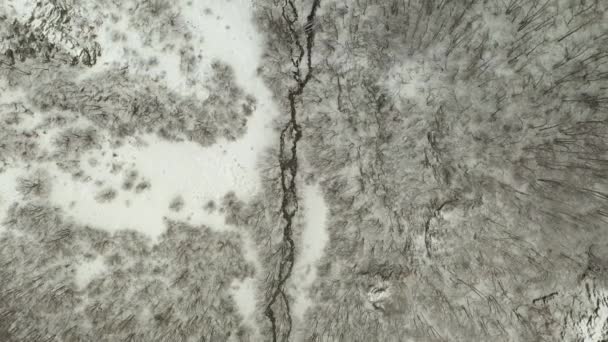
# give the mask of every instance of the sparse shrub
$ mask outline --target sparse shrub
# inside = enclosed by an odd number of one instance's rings
[[[135,187],[135,193],[140,193],[144,191],[149,189],[151,186],[150,182],[148,181],[140,181]]]
[[[182,196],[175,196],[171,201],[169,205],[169,209],[176,212],[180,212],[183,208],[185,204],[184,200]]]
[[[17,190],[23,197],[27,199],[40,198],[45,198],[49,195],[51,188],[51,184],[50,175],[44,170],[40,169],[25,177],[19,177],[17,180]]]
[[[115,189],[110,188],[106,188],[98,193],[95,197],[96,200],[101,203],[105,203],[113,201],[117,196],[117,193]]]

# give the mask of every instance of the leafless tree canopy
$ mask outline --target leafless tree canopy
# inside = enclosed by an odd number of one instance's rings
[[[131,230],[112,233],[77,223],[48,198],[54,184],[47,169],[35,165],[53,165],[84,182],[79,158],[107,143],[117,147],[136,136],[149,133],[171,142],[189,141],[208,147],[220,141],[235,141],[244,136],[259,100],[238,85],[236,72],[230,64],[214,59],[204,84],[198,84],[202,58],[193,47],[196,43],[177,3],[159,0],[99,1],[39,0],[30,16],[19,18],[0,3],[0,86],[15,92],[14,101],[0,102],[0,178],[10,164],[24,167],[0,234],[0,341],[309,341],[608,341],[608,1],[592,0],[254,0],[254,21],[264,39],[262,64],[255,67],[269,90],[280,114],[273,123],[277,140],[259,159],[261,191],[245,201],[233,192],[196,210],[223,214],[230,229],[222,232],[166,218],[167,231],[156,241]],[[114,40],[126,40],[123,24],[140,34],[142,45],[176,52],[181,75],[206,96],[176,92],[149,75],[135,75],[119,64],[93,77],[82,77],[107,53],[97,31],[105,22]],[[310,291],[311,304],[301,319],[294,316],[293,267],[300,256],[305,219],[302,209],[302,189],[310,178],[319,183],[328,208],[328,239]],[[94,196],[101,206],[114,204],[122,191],[144,196],[156,186],[127,166],[115,164],[111,170],[124,176],[116,187],[104,186]],[[234,282],[255,278],[255,322],[245,323],[230,289]],[[105,273],[79,288],[76,279],[77,268],[102,256]],[[260,262],[256,267],[245,258],[242,235],[250,236]],[[139,69],[165,62],[127,51]],[[130,16],[97,17],[96,9],[110,5]],[[176,215],[189,203],[176,194],[166,205]]]

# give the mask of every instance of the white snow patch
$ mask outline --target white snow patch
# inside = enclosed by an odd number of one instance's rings
[[[251,124],[245,137],[235,142],[221,142],[205,148],[193,142],[169,142],[152,135],[142,136],[143,145],[138,145],[133,141],[113,150],[107,141],[101,148],[84,154],[79,162],[86,176],[91,177],[89,182],[75,180],[68,174],[52,166],[54,182],[51,195],[51,201],[60,206],[78,222],[111,231],[123,229],[133,229],[157,238],[165,229],[165,218],[187,221],[192,224],[204,224],[220,231],[225,226],[223,214],[217,211],[211,212],[203,209],[210,200],[219,203],[225,194],[232,191],[241,199],[246,201],[259,190],[260,184],[257,159],[260,153],[271,142],[269,128],[259,122],[262,117],[261,113],[251,119]],[[151,187],[139,193],[120,189],[129,169],[138,172],[137,184],[146,180]],[[100,203],[94,197],[105,188],[116,189],[117,195],[113,200]],[[178,212],[169,210],[171,199],[180,194],[184,200],[184,209]],[[120,172],[111,172],[114,164],[123,166]],[[97,160],[97,165],[89,165],[90,158]],[[103,186],[96,185],[95,181],[103,182]]]
[[[138,33],[129,27],[128,16],[123,16],[115,23],[109,20],[105,20],[98,30],[98,41],[102,49],[102,55],[98,58],[96,66],[82,76],[84,78],[93,73],[108,67],[128,67],[129,72],[136,74],[144,74],[153,78],[164,78],[169,88],[181,93],[188,93],[190,87],[187,83],[180,70],[180,57],[178,51],[163,51],[157,47],[149,46],[144,45],[141,38]],[[150,65],[145,62],[155,57],[157,61],[156,65]],[[203,89],[195,89],[200,93]],[[120,36],[120,40],[115,38]]]
[[[0,80],[0,104],[5,105],[3,104],[8,104],[22,102],[26,99],[26,92],[22,89],[18,89],[9,86],[6,80]]]
[[[582,315],[580,320],[577,325],[579,336],[583,342],[591,342],[604,341],[608,336],[608,291],[605,289],[600,289],[596,295],[593,302],[595,305],[595,310],[587,312],[587,315]]]
[[[21,105],[26,101],[26,95],[24,90],[12,88],[7,85],[5,81],[0,80],[0,119],[5,119],[5,115],[12,113],[18,113],[18,119],[21,121],[15,125],[10,127],[20,131],[26,131],[35,129],[42,121],[42,117],[34,115],[32,112],[25,112],[25,107]]]
[[[19,201],[18,194],[16,190],[17,183],[16,181],[19,176],[25,172],[23,165],[14,165],[12,160],[2,160],[5,158],[0,158],[0,233],[4,230],[3,222],[5,221],[7,210],[14,202]],[[0,80],[0,106],[10,106],[14,103],[18,103],[22,101],[25,96],[24,90],[18,89],[11,89],[5,80]],[[23,120],[16,128],[18,130],[26,130],[31,129],[39,122],[32,115],[23,115],[19,117]]]
[[[390,284],[386,282],[382,282],[376,286],[372,287],[367,294],[369,302],[375,304],[380,303],[384,301],[390,297],[392,293],[391,289]]]
[[[253,264],[255,269],[259,271],[262,267],[260,262],[258,252],[252,237],[247,231],[242,231],[241,236],[243,243],[242,247],[244,251],[243,253],[245,260]]]
[[[385,85],[387,89],[391,92],[394,97],[417,104],[421,106],[426,106],[426,97],[428,86],[429,78],[426,74],[430,67],[421,56],[412,56],[404,59],[402,63],[396,64],[388,74],[388,78]]]
[[[195,50],[194,55],[201,56],[198,68],[186,76],[180,69],[181,59],[179,49],[169,50],[164,48],[166,44],[144,45],[139,33],[130,27],[128,16],[124,15],[115,23],[111,21],[108,14],[98,30],[97,40],[102,48],[102,54],[98,59],[96,64],[85,77],[93,73],[104,70],[111,66],[128,66],[129,72],[164,80],[169,88],[183,94],[196,93],[201,97],[205,96],[206,90],[202,87],[188,83],[188,77],[203,81],[211,72],[212,60],[219,60],[232,66],[236,75],[237,83],[262,102],[271,98],[268,91],[257,74],[257,70],[263,50],[263,41],[254,24],[252,2],[248,0],[215,0],[199,1],[181,0],[177,7],[181,10],[179,20],[192,35],[191,41]],[[159,62],[154,66],[142,62],[154,58]],[[120,33],[120,39],[116,39],[116,33]]]
[[[8,168],[3,171],[0,175],[0,234],[5,230],[3,223],[5,221],[7,212],[10,206],[14,203],[19,201],[19,196],[16,190],[17,183],[17,179],[23,172],[23,170],[19,168]]]
[[[239,198],[247,201],[260,187],[260,176],[257,164],[259,154],[277,140],[271,125],[272,119],[279,114],[272,100],[272,95],[256,72],[262,52],[261,37],[253,25],[250,1],[227,1],[193,2],[193,8],[183,7],[183,13],[194,34],[203,42],[203,50],[208,54],[233,66],[237,83],[257,99],[256,109],[247,121],[247,132],[241,139],[231,142],[222,139],[211,147],[204,147],[188,142],[177,143],[163,141],[154,136],[143,136],[146,146],[128,144],[113,151],[108,144],[82,158],[81,165],[85,165],[92,156],[100,162],[98,167],[86,167],[84,171],[94,180],[99,180],[119,191],[117,197],[111,201],[99,204],[94,198],[96,193],[102,190],[93,183],[74,182],[67,174],[56,174],[57,185],[53,186],[52,200],[81,223],[111,231],[130,228],[157,237],[165,230],[164,217],[185,220],[193,224],[204,224],[219,230],[224,226],[224,217],[220,213],[204,211],[203,207],[211,200],[218,203],[227,192],[234,191]],[[124,175],[110,173],[113,162],[123,162],[126,168],[132,168],[151,183],[151,188],[139,194],[119,190]],[[110,64],[123,60],[123,43],[114,46],[107,34],[101,48],[106,44],[105,53],[97,64]],[[186,204],[181,212],[171,212],[168,207],[171,199],[180,194]],[[166,74],[177,75],[175,60],[159,58],[161,68],[172,68]],[[137,50],[152,49],[132,40],[138,40],[129,34],[126,45]],[[124,19],[118,24],[124,26],[122,32],[129,32]],[[205,14],[207,6],[212,10],[213,15]]]
[[[106,269],[103,259],[103,257],[97,256],[95,259],[78,264],[76,268],[75,279],[76,284],[79,289],[83,289],[96,277],[104,273]]]
[[[36,0],[6,0],[3,6],[7,9],[11,9],[15,11],[18,20],[23,21],[29,18],[32,12],[36,5]]]
[[[294,316],[301,319],[311,303],[307,292],[314,281],[316,277],[316,272],[315,265],[321,257],[326,244],[329,238],[326,228],[327,207],[321,191],[318,185],[308,185],[303,190],[303,204],[305,219],[305,226],[302,236],[302,240],[301,251],[294,267],[294,283],[296,296],[293,308]]]
[[[254,278],[247,278],[242,281],[235,281],[231,289],[232,295],[237,305],[239,312],[244,318],[244,323],[254,329],[256,328],[255,321],[256,299],[256,286]]]
[[[271,98],[266,88],[257,76],[257,70],[263,50],[263,41],[254,24],[253,15],[252,0],[219,0],[193,1],[191,7],[185,4],[191,0],[182,0],[183,18],[196,38],[202,41],[203,52],[212,59],[218,59],[231,65],[235,71],[237,82],[244,87],[246,92],[252,93],[259,99],[267,100]]]
[[[255,272],[253,277],[246,278],[243,280],[236,280],[233,284],[231,291],[240,313],[244,319],[244,324],[252,328],[255,336],[259,336],[260,332],[256,323],[256,309],[257,303],[256,294],[257,290],[256,285],[256,275],[261,268],[261,264],[259,258],[257,250],[251,237],[246,231],[242,231],[241,236],[243,243],[242,247],[245,260],[254,265]]]

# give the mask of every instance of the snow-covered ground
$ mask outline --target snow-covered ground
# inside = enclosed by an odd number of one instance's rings
[[[205,67],[209,68],[212,60],[218,59],[232,66],[235,72],[237,84],[257,99],[257,108],[247,122],[247,134],[237,141],[231,142],[221,139],[214,146],[204,147],[188,142],[166,142],[154,136],[145,136],[140,139],[144,144],[135,143],[134,139],[119,149],[112,149],[108,144],[84,156],[81,161],[86,176],[91,176],[92,182],[74,181],[71,176],[60,171],[52,173],[56,183],[51,197],[53,202],[66,210],[68,214],[81,223],[106,230],[133,229],[157,237],[165,230],[164,217],[182,220],[195,224],[205,224],[220,230],[224,228],[223,215],[217,211],[211,212],[203,209],[211,200],[217,204],[228,191],[233,191],[245,201],[259,189],[258,158],[261,152],[276,140],[270,125],[272,119],[278,114],[270,93],[256,73],[256,69],[260,61],[262,41],[253,24],[250,1],[228,1],[193,2],[191,6],[182,3],[184,21],[203,51]],[[141,44],[137,38],[137,34],[129,31],[126,19],[122,18],[117,24],[104,23],[125,34],[127,41],[114,41],[108,36],[112,31],[100,28],[100,37],[104,53],[91,72],[102,72],[115,62],[122,63],[129,60],[125,53],[125,47],[137,51],[139,55],[152,55],[159,58],[158,73],[167,75],[166,81],[169,87],[177,91],[184,87],[185,83],[180,75],[175,54]],[[136,171],[140,177],[150,183],[150,188],[140,193],[120,191],[125,172],[112,173],[113,164],[121,164],[126,169]],[[113,200],[100,203],[94,196],[104,187],[117,190],[117,195]],[[185,208],[177,212],[169,211],[169,202],[177,196],[183,196]],[[97,163],[93,166],[86,162],[92,159]]]
[[[3,223],[5,220],[7,211],[11,205],[20,199],[16,190],[17,183],[17,179],[20,174],[20,170],[15,168],[11,168],[6,170],[0,174],[0,234],[5,230]]]
[[[301,320],[305,312],[310,305],[310,299],[308,295],[308,291],[316,277],[316,264],[321,257],[326,244],[329,238],[326,228],[327,208],[323,195],[318,185],[307,185],[303,190],[303,206],[305,218],[305,226],[302,236],[302,242],[301,251],[294,267],[293,283],[296,297],[293,309],[294,316]]]
[[[203,57],[195,76],[201,80],[199,85],[190,85],[179,67],[180,59],[177,51],[166,51],[151,45],[143,45],[137,33],[130,29],[127,17],[120,17],[116,23],[106,20],[97,31],[103,53],[95,66],[80,77],[86,78],[104,72],[112,67],[129,65],[129,72],[156,77],[174,91],[181,93],[196,93],[202,100],[208,95],[203,85],[207,81],[212,61],[219,60],[234,68],[237,84],[247,93],[252,94],[257,100],[256,109],[247,121],[247,132],[242,138],[232,142],[222,139],[212,146],[204,147],[192,142],[168,142],[152,134],[128,138],[121,147],[115,148],[109,142],[109,137],[104,137],[101,147],[82,154],[78,161],[83,174],[77,178],[50,162],[38,165],[48,172],[51,182],[49,198],[52,204],[62,208],[68,217],[81,224],[113,232],[124,229],[132,229],[156,239],[166,230],[166,219],[180,220],[195,225],[206,225],[216,230],[229,230],[224,221],[224,215],[218,210],[208,210],[208,203],[213,202],[217,206],[225,194],[232,191],[245,202],[260,190],[260,173],[257,166],[262,151],[279,140],[270,124],[278,114],[270,92],[257,75],[263,43],[253,24],[251,2],[247,0],[218,1],[211,0],[189,4],[183,0],[181,5],[184,26],[193,34],[193,45]],[[307,292],[316,276],[315,265],[320,258],[328,238],[325,226],[327,211],[321,191],[317,185],[303,187],[305,223],[300,254],[294,269],[294,316],[300,320],[310,303]],[[256,282],[253,277],[233,282],[231,291],[245,322],[255,330]],[[14,165],[0,176],[0,212],[3,216],[9,205],[19,199],[16,189],[16,178],[27,171]],[[75,282],[81,290],[95,277],[102,275],[104,268],[103,258],[98,256],[94,259],[81,261],[75,268]],[[260,270],[256,247],[247,235],[243,233],[245,258]],[[51,143],[58,130],[48,130],[47,134],[39,136],[38,142],[52,153]],[[160,63],[144,68],[136,63],[143,57],[159,59]],[[170,208],[171,200],[180,197],[184,204],[177,211]],[[74,127],[89,127],[91,122],[71,122]],[[27,119],[23,124],[34,127],[39,121]],[[122,33],[123,40],[113,39],[112,35],[118,32]],[[102,193],[113,194],[100,200]],[[20,12],[28,13],[27,8],[20,8]],[[18,98],[17,93],[9,97]]]
[[[89,182],[75,181],[69,174],[57,169],[53,174],[55,179],[51,199],[78,222],[94,227],[108,230],[133,229],[157,238],[165,229],[164,218],[181,220],[194,224],[204,224],[216,230],[225,229],[223,213],[205,210],[205,206],[211,201],[218,204],[227,192],[233,191],[241,198],[246,200],[258,190],[259,184],[256,164],[258,148],[255,134],[248,134],[243,140],[232,144],[220,143],[206,148],[194,143],[186,142],[177,143],[164,141],[154,136],[143,136],[143,146],[138,143],[126,144],[117,149],[112,149],[109,144],[85,154],[80,162],[86,177],[91,177]],[[149,187],[139,192],[134,189],[126,191],[122,187],[130,172],[135,172],[133,188],[140,184],[148,183]],[[96,201],[96,194],[106,188],[116,190],[116,198],[106,202]],[[177,196],[182,196],[184,203],[183,209],[177,212],[170,210],[170,201]],[[120,172],[113,171],[115,165],[121,167]],[[266,143],[261,139],[260,144]]]
[[[14,13],[16,18],[20,20],[28,19],[34,6],[35,6],[36,2],[35,0],[6,0],[3,7],[11,13]]]
[[[236,142],[230,142],[222,139],[212,146],[203,148],[193,143],[180,143],[166,142],[152,136],[143,137],[146,147],[130,144],[113,151],[107,146],[87,157],[98,159],[99,165],[84,171],[111,186],[119,189],[122,175],[110,174],[112,162],[123,162],[150,182],[151,188],[137,195],[120,192],[115,200],[105,203],[98,203],[90,192],[99,190],[92,184],[72,183],[65,177],[57,176],[62,185],[53,194],[54,201],[68,210],[78,221],[94,226],[111,230],[131,228],[156,237],[164,230],[164,217],[185,220],[195,224],[206,224],[216,229],[223,229],[223,218],[221,213],[204,211],[203,207],[210,201],[217,203],[228,191],[233,191],[241,198],[246,200],[259,189],[258,157],[263,150],[273,143],[275,136],[270,125],[271,121],[278,113],[271,99],[271,94],[256,73],[262,51],[262,41],[253,24],[250,1],[216,1],[194,2],[189,7],[185,1],[181,4],[183,19],[193,34],[193,42],[202,42],[201,49],[208,58],[202,58],[207,69],[215,58],[233,66],[237,84],[257,99],[257,108],[247,122],[247,134]],[[157,55],[162,62],[158,67],[168,75],[167,81],[170,88],[178,90],[186,84],[179,81],[179,72],[175,65],[175,55],[143,46],[129,33],[127,43],[130,49],[141,49],[140,55]],[[103,41],[104,53],[99,63],[102,69],[114,61],[124,61],[123,45],[117,46],[107,36]],[[184,198],[185,209],[177,213],[168,211],[169,201],[179,194]],[[125,21],[120,21],[124,27],[123,32],[128,32]]]
[[[98,256],[91,260],[84,261],[76,266],[76,270],[75,279],[76,284],[79,289],[83,289],[96,277],[101,276],[106,268],[102,257]]]
[[[180,68],[179,49],[167,50],[159,46],[142,44],[137,33],[130,28],[126,16],[113,23],[107,15],[96,33],[103,52],[96,65],[79,77],[86,78],[118,66],[129,66],[129,72],[155,77],[177,93],[196,93],[202,100],[208,95],[202,85],[207,81],[213,60],[219,60],[233,67],[237,85],[257,99],[256,109],[248,119],[246,135],[233,143],[222,139],[207,148],[191,142],[168,142],[151,135],[128,139],[122,147],[114,148],[106,140],[101,148],[83,154],[78,161],[85,174],[79,179],[50,162],[41,165],[50,175],[52,181],[49,199],[53,205],[61,207],[75,222],[111,232],[123,229],[133,229],[157,239],[166,228],[165,218],[182,220],[195,225],[204,224],[216,230],[226,230],[223,214],[218,210],[209,210],[205,207],[212,201],[217,205],[226,193],[234,191],[240,199],[247,200],[260,189],[260,174],[257,166],[261,152],[278,140],[271,126],[272,119],[278,115],[271,94],[257,74],[263,47],[262,36],[257,32],[252,19],[252,3],[248,0],[234,0],[184,1],[179,2],[181,9],[181,22],[192,35],[191,44],[201,56],[199,68],[194,75],[184,75]],[[10,170],[0,175],[0,212],[3,216],[9,205],[19,198],[15,190],[15,178],[26,172],[12,165]],[[251,321],[255,305],[254,279],[246,279],[235,286],[235,298],[244,316]],[[103,262],[98,258],[91,262],[84,262],[77,267],[76,278],[79,287],[83,287],[95,276],[103,271]],[[35,2],[11,1],[9,5],[15,7],[21,17],[27,18]],[[256,248],[249,243],[246,253],[250,262],[257,264]],[[183,199],[183,208],[175,210],[170,209],[171,200],[179,196]],[[158,63],[144,67],[136,63],[142,59],[157,58]],[[132,189],[124,188],[125,179],[134,173]],[[50,132],[39,142],[50,143],[55,132]],[[198,85],[189,84],[185,76],[198,78]],[[99,200],[99,194],[105,192],[114,194],[103,200]],[[117,32],[123,35],[121,39],[114,39]],[[139,184],[144,184],[140,190],[136,190]]]
[[[3,221],[4,223],[7,211],[11,204],[19,200],[18,194],[16,190],[17,180],[18,176],[23,172],[18,168],[16,168],[9,164],[4,164],[10,162],[10,161],[3,162],[4,158],[0,158],[0,234],[4,231]],[[0,106],[6,106],[19,101],[24,97],[23,91],[13,90],[9,90],[4,80],[0,80]],[[26,116],[20,124],[21,128],[26,129],[33,125],[36,120],[30,116]]]
[[[254,331],[255,334],[259,334],[255,321],[256,317],[255,318],[257,304],[256,301],[256,277],[247,278],[242,281],[235,281],[232,290],[233,297],[238,307],[241,314],[244,318],[245,324],[249,325]],[[243,241],[244,257],[249,263],[253,264],[256,271],[256,273],[261,269],[257,249],[251,237],[245,231],[242,234]]]
[[[584,342],[591,342],[604,341],[608,336],[608,291],[603,288],[596,291],[594,288],[593,300],[594,298],[593,304],[594,310],[587,312],[581,317],[579,322],[577,322],[576,327],[578,331],[578,336],[580,336]]]
[[[263,44],[262,35],[258,33],[253,22],[252,0],[209,0],[207,1],[192,1],[192,8],[181,5],[186,9],[182,14],[186,22],[194,35],[198,35],[203,42],[202,47],[204,53],[212,58],[221,60],[229,64],[233,67],[236,74],[237,83],[243,87],[246,92],[251,93],[262,103],[270,103],[271,94],[257,75],[257,68],[260,63],[260,58],[263,52]],[[191,1],[182,0],[183,4]]]
[[[105,70],[110,67],[128,67],[129,72],[136,74],[144,74],[153,78],[162,78],[172,90],[182,93],[189,93],[191,90],[186,82],[186,78],[181,74],[180,67],[180,60],[179,51],[164,51],[158,47],[148,46],[144,45],[141,38],[138,33],[129,28],[128,17],[123,15],[116,23],[106,19],[98,29],[99,32],[98,41],[102,47],[102,54],[98,59],[96,64],[89,72],[82,75],[84,77],[89,76],[94,73]],[[157,60],[157,64],[152,64],[142,63],[142,60],[149,61],[154,58]],[[198,88],[195,90],[200,93],[205,90]],[[203,79],[203,74],[198,76]]]
[[[254,95],[262,107],[266,106],[265,112],[269,110],[270,93],[257,75],[263,44],[262,37],[254,26],[252,15],[252,2],[248,0],[216,0],[198,1],[182,0],[177,3],[180,13],[173,33],[189,33],[192,37],[190,41],[194,49],[193,54],[200,57],[199,67],[187,76],[202,81],[211,73],[211,61],[219,60],[230,65],[235,71],[237,82],[246,92]],[[111,66],[128,67],[129,72],[164,79],[169,89],[185,94],[194,92],[205,97],[205,88],[187,83],[187,79],[180,69],[179,45],[174,49],[166,49],[166,44],[145,45],[139,33],[129,27],[128,17],[124,16],[114,23],[108,16],[98,29],[98,41],[102,47],[102,55],[98,58],[97,65],[91,69],[91,73],[102,71]],[[153,65],[139,65],[142,59],[149,60],[154,58],[159,62]]]
[[[253,329],[254,334],[259,334],[255,321],[256,303],[256,282],[254,278],[247,278],[242,281],[235,281],[231,289],[232,295],[238,307],[240,313],[243,317],[246,325]]]

